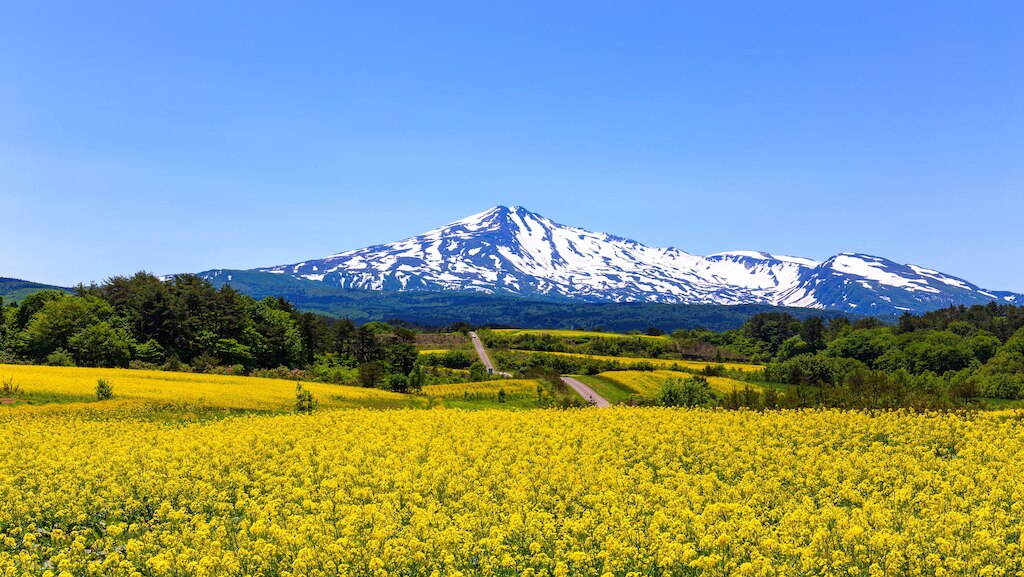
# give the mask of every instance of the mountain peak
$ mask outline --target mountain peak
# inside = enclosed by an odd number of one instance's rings
[[[673,249],[650,247],[629,239],[559,224],[524,207],[499,205],[430,231],[398,242],[339,253],[326,258],[256,270],[320,281],[345,288],[385,290],[468,290],[492,293],[508,293],[590,301],[630,301],[707,304],[762,304],[830,308],[880,314],[929,310],[953,304],[972,304],[992,301],[1024,303],[1024,295],[985,291],[965,281],[914,265],[901,265],[879,257],[845,252],[823,261],[754,251],[732,251],[704,257]]]

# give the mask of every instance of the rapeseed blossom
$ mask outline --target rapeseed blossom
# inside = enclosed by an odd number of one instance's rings
[[[349,410],[321,411],[312,415],[245,416],[205,422],[167,423],[118,416],[0,412],[0,575],[214,576],[457,575],[473,576],[808,575],[1021,575],[1024,570],[1024,420],[1017,413],[984,413],[975,415],[809,411],[756,412],[622,407],[609,409],[505,411]]]

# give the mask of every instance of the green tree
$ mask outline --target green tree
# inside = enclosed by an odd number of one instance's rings
[[[304,388],[301,383],[296,383],[296,411],[302,413],[308,414],[313,412],[317,405],[317,402],[315,398],[309,390]]]
[[[383,331],[381,323],[369,323],[356,330],[353,341],[353,355],[360,364],[375,361],[382,361],[384,358],[384,351],[377,334]]]
[[[420,392],[422,388],[426,383],[426,376],[421,365],[417,363],[414,367],[409,376],[409,390],[412,392]]]
[[[409,391],[409,378],[407,375],[398,373],[393,373],[388,375],[387,380],[389,390],[399,393],[405,393]]]
[[[475,361],[469,368],[470,376],[470,380],[474,382],[488,380],[489,376],[485,366],[479,361]]]
[[[358,381],[361,386],[369,388],[378,387],[383,381],[387,373],[384,369],[383,364],[379,361],[372,361],[360,365],[358,368]]]
[[[783,342],[779,348],[777,356],[778,360],[785,360],[796,356],[813,352],[814,347],[805,341],[801,336],[797,335],[790,338]]]
[[[87,327],[74,335],[68,340],[68,344],[77,364],[81,366],[102,367],[125,367],[131,359],[131,354],[134,343],[131,337],[121,330],[115,329],[105,321]]]
[[[60,299],[70,295],[62,291],[46,290],[30,294],[22,301],[18,308],[12,324],[13,331],[21,331],[26,327],[33,316],[42,309],[47,302]]]
[[[113,386],[110,382],[105,379],[98,379],[95,390],[97,399],[101,401],[110,399],[114,397]]]
[[[172,351],[188,363],[201,354],[211,354],[218,337],[217,328],[217,292],[209,281],[194,275],[177,275],[168,287],[174,319],[173,344]]]
[[[386,347],[385,354],[385,362],[388,373],[404,375],[411,373],[418,357],[418,351],[413,343],[403,340],[397,340]]]
[[[135,352],[135,357],[144,362],[157,364],[162,363],[165,359],[164,347],[157,341],[151,338],[147,341],[137,346]]]
[[[269,298],[256,303],[253,310],[254,326],[247,334],[254,342],[243,343],[249,346],[255,358],[256,365],[264,367],[295,366],[302,360],[302,341],[294,320],[289,313],[277,307],[278,300]]]
[[[217,340],[214,349],[214,354],[223,364],[234,365],[238,364],[247,367],[253,367],[255,358],[250,347],[242,344],[233,338],[221,338]]]
[[[802,324],[800,330],[800,337],[808,346],[810,350],[807,352],[814,352],[823,349],[826,343],[825,336],[825,323],[822,317],[814,316],[806,319]]]
[[[4,306],[4,301],[3,297],[0,297],[0,350],[2,350],[5,346],[7,334],[7,328],[6,309]]]
[[[685,378],[671,377],[663,385],[658,398],[659,403],[664,406],[695,407],[710,406],[714,399],[714,394],[706,379],[701,377]]]
[[[73,357],[69,352],[62,348],[58,348],[46,356],[45,364],[51,366],[62,366],[66,367],[75,366],[75,362]]]
[[[90,295],[81,297],[57,293],[58,296],[44,302],[18,336],[20,347],[25,355],[40,362],[50,353],[59,348],[74,350],[69,341],[72,336],[89,327],[109,319],[113,311],[109,304],[97,297]]]

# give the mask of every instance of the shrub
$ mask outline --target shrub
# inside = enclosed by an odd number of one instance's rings
[[[15,384],[12,377],[4,377],[0,383],[0,395],[7,397],[11,397],[20,393],[20,385]]]
[[[97,400],[107,400],[113,398],[114,394],[112,384],[105,379],[98,379],[96,387],[96,392]]]
[[[296,388],[296,412],[308,414],[313,412],[317,404],[316,400],[310,391],[304,388],[301,383],[297,383]]]
[[[505,403],[507,398],[507,394],[504,388],[500,388],[498,392],[498,402],[501,403]]]
[[[390,374],[387,379],[388,383],[388,387],[392,392],[405,393],[409,391],[409,378],[403,374]]]
[[[477,361],[472,364],[469,368],[470,374],[471,381],[481,381],[488,380],[489,375],[485,366],[481,362]]]
[[[74,358],[69,352],[62,348],[59,348],[48,354],[45,360],[45,364],[51,366],[56,366],[71,367],[75,366]]]
[[[659,395],[659,404],[667,406],[698,407],[711,405],[714,398],[712,390],[706,379],[702,377],[696,377],[683,379],[678,377],[672,377],[665,382]]]

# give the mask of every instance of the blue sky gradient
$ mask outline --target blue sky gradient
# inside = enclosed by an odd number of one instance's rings
[[[4,2],[0,30],[0,275],[68,285],[146,269],[158,274],[282,264],[411,236],[497,204],[524,206],[557,221],[701,254],[743,248],[822,258],[848,250],[939,269],[993,289],[1024,291],[1024,2],[789,2],[639,3],[463,2]]]

